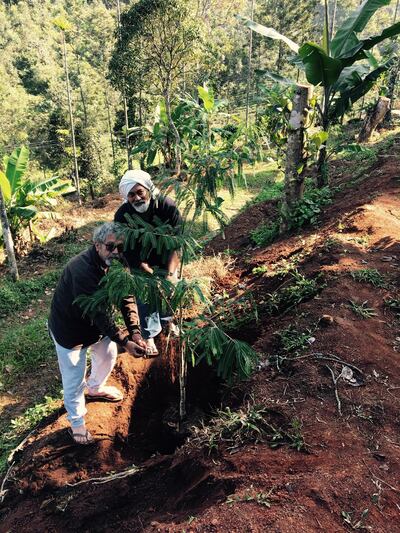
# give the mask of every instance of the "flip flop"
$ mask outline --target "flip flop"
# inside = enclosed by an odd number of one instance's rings
[[[153,338],[151,338],[145,340],[146,344],[146,350],[145,354],[142,358],[152,358],[158,356],[159,354],[158,350],[154,342]]]
[[[86,398],[89,400],[101,400],[111,402],[120,402],[123,398],[123,394],[115,387],[104,387],[104,389],[95,393],[91,393],[89,390],[86,394]]]
[[[79,433],[74,433],[72,429],[73,428],[68,428],[68,433],[74,442],[76,444],[85,446],[88,445],[95,443],[95,440],[88,430],[83,434]]]

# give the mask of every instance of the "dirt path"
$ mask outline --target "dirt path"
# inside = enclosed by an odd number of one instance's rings
[[[89,425],[102,440],[92,449],[77,449],[67,441],[65,415],[52,419],[27,444],[6,487],[9,491],[1,509],[0,532],[50,531],[127,532],[296,532],[367,530],[378,533],[400,532],[400,321],[397,309],[386,302],[400,300],[400,198],[399,147],[398,141],[358,187],[340,192],[334,205],[325,210],[320,228],[286,238],[265,249],[249,250],[238,258],[236,273],[241,279],[229,288],[231,294],[251,289],[259,305],[260,322],[238,328],[237,335],[253,341],[264,362],[250,380],[226,394],[207,369],[200,369],[190,384],[190,412],[193,421],[211,405],[245,409],[248,402],[266,407],[270,423],[280,432],[290,432],[292,440],[274,449],[265,441],[230,449],[223,441],[215,452],[196,447],[192,436],[182,447],[182,438],[173,430],[176,404],[176,386],[167,377],[170,373],[157,362],[140,362],[123,355],[113,379],[127,393],[123,405],[89,404]],[[294,283],[288,269],[294,266],[309,280],[318,280],[318,290],[314,297],[305,298],[300,304],[271,314],[266,310],[271,293]],[[228,232],[224,247],[236,248],[251,225],[256,226],[255,208],[238,217]],[[308,339],[300,352],[283,352],[280,333],[290,327]],[[381,287],[355,280],[351,272],[362,269],[377,270],[384,281]],[[127,469],[137,467],[122,479],[113,479],[103,484],[77,482]],[[355,312],[353,304],[371,311],[366,319]],[[273,212],[273,206],[258,207],[261,216]],[[265,265],[264,274],[253,274],[253,267]],[[345,366],[353,372],[351,380],[343,377]],[[215,239],[214,250],[222,247]]]

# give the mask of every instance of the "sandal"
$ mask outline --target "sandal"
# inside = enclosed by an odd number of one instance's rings
[[[142,358],[152,358],[158,356],[159,354],[158,350],[156,346],[153,338],[150,338],[145,340],[146,346],[146,350],[145,354]]]
[[[123,398],[123,394],[115,387],[109,386],[107,386],[96,392],[91,392],[89,389],[85,397],[89,400],[100,400],[112,402],[120,402]]]
[[[88,430],[83,434],[79,433],[74,433],[71,427],[70,429],[69,427],[68,432],[75,444],[82,445],[89,445],[95,443],[95,440]]]

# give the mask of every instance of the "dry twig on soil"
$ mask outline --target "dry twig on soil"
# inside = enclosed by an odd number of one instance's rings
[[[97,485],[98,484],[102,484],[107,483],[116,479],[122,479],[129,476],[133,475],[141,471],[141,468],[134,465],[131,468],[121,472],[107,476],[91,478],[84,480],[79,481],[75,483],[67,483],[66,485],[70,487],[75,487],[82,484],[92,482]]]

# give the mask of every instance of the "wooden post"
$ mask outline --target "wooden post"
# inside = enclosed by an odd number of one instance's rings
[[[9,224],[6,211],[4,197],[0,186],[0,214],[1,224],[3,232],[3,236],[5,245],[7,258],[9,263],[12,278],[15,282],[19,279],[19,275],[15,255],[14,250],[14,246]]]
[[[306,163],[306,158],[304,152],[304,136],[305,126],[308,114],[308,103],[312,93],[312,87],[303,85],[297,85],[293,101],[293,107],[290,115],[286,156],[285,179],[285,189],[283,210],[284,218],[281,227],[281,231],[287,230],[287,219],[294,203],[301,199],[304,187],[304,171]]]
[[[367,115],[365,119],[361,130],[358,138],[358,142],[365,142],[369,141],[373,132],[376,128],[384,119],[389,109],[390,105],[390,99],[386,97],[379,97],[378,101],[373,110]]]

